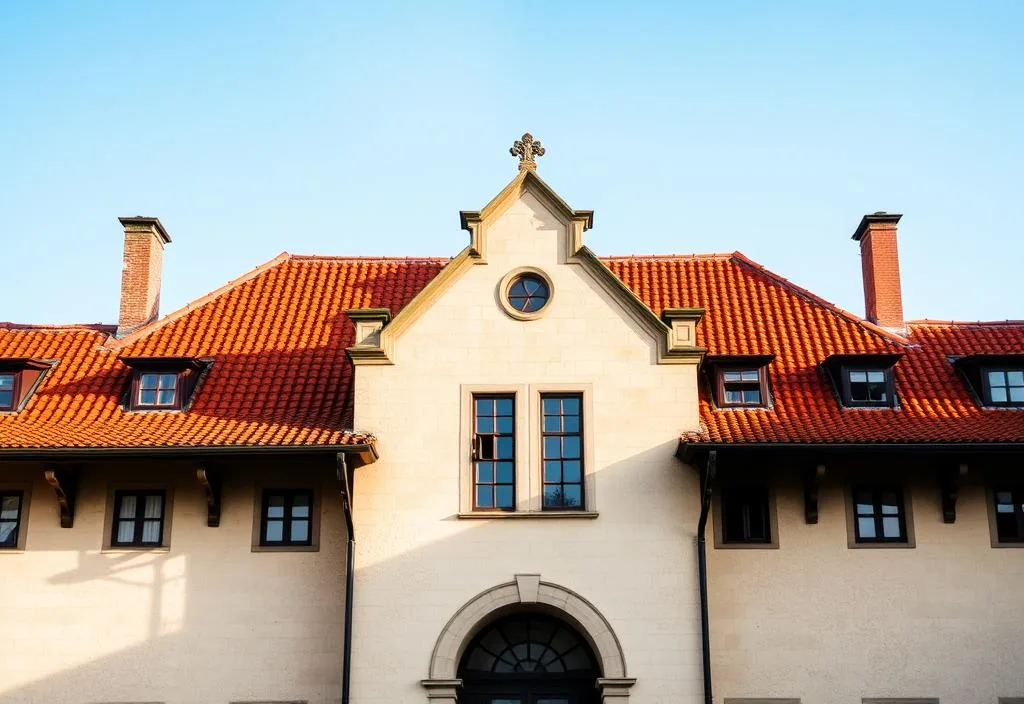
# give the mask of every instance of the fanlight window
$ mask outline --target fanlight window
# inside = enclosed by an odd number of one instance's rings
[[[596,671],[589,647],[573,630],[558,620],[540,615],[507,617],[486,628],[468,648],[463,660],[463,671],[468,677],[477,674],[555,674],[572,673],[582,675]]]

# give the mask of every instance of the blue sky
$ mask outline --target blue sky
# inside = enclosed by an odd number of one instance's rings
[[[10,0],[0,4],[0,237],[7,264],[0,279],[0,320],[37,323],[117,321],[122,241],[117,215],[158,215],[174,239],[166,252],[162,310],[167,313],[282,252],[351,255],[453,255],[466,244],[456,212],[483,206],[516,172],[507,147],[527,129],[547,146],[538,171],[573,207],[597,211],[587,242],[598,254],[739,251],[855,313],[863,311],[858,248],[849,238],[864,212],[904,212],[900,233],[905,309],[908,318],[1024,319],[1024,178],[1024,2],[863,2],[580,3],[522,2],[57,2]]]

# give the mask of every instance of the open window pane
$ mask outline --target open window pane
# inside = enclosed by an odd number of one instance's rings
[[[474,412],[472,453],[474,484],[473,492],[474,508],[481,510],[512,510],[514,506],[515,426],[514,420],[515,408],[514,397],[509,395],[475,396],[473,403]]]

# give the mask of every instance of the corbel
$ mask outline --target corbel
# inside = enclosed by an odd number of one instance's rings
[[[205,495],[207,506],[207,523],[208,527],[218,527],[220,523],[221,513],[221,482],[218,474],[207,469],[201,467],[196,469],[196,477]]]
[[[817,524],[819,513],[819,496],[821,483],[825,473],[825,465],[820,464],[812,469],[806,471],[804,477],[804,490],[805,520],[807,524]]]
[[[940,471],[939,481],[943,518],[944,523],[953,524],[956,520],[956,506],[960,484],[969,471],[967,463],[961,463],[955,468],[945,468]]]
[[[44,477],[46,481],[52,488],[56,496],[61,528],[73,528],[75,510],[77,481],[72,475],[61,470],[51,469],[44,471]]]

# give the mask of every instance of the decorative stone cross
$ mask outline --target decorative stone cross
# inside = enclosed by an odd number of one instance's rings
[[[545,154],[545,150],[540,141],[535,141],[533,137],[530,133],[524,133],[521,139],[515,141],[513,145],[509,150],[511,155],[519,157],[519,170],[521,171],[525,169],[536,170],[537,166],[535,158]]]

